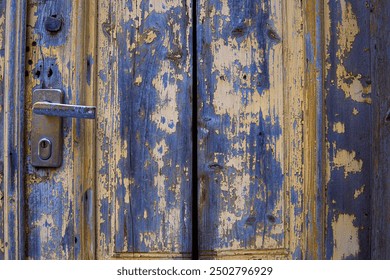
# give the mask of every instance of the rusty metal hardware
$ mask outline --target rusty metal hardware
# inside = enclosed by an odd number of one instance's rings
[[[87,106],[63,104],[63,92],[58,89],[36,89],[33,93],[33,109],[31,137],[31,153],[32,165],[36,167],[60,167],[62,163],[63,144],[62,127],[62,118],[65,117],[91,119],[95,119],[96,109],[94,106]]]

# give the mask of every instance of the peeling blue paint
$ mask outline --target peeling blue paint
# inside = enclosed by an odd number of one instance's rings
[[[38,45],[47,47],[54,46],[60,46],[65,44],[68,39],[71,28],[71,23],[72,18],[71,14],[72,10],[72,2],[65,0],[61,0],[57,1],[46,1],[37,5],[37,9],[35,15],[37,16],[37,20],[33,29],[40,39]],[[54,17],[62,22],[61,29],[57,32],[49,32],[45,27],[45,22],[49,16]]]
[[[364,2],[354,1],[346,1],[351,5],[353,13],[356,15],[359,31],[353,44],[351,51],[346,58],[340,61],[336,54],[339,50],[337,42],[339,33],[338,26],[342,22],[340,1],[330,1],[331,29],[330,33],[331,37],[329,49],[329,61],[331,67],[326,78],[325,88],[328,92],[326,100],[326,112],[328,123],[326,138],[330,145],[328,151],[330,158],[331,169],[330,180],[327,186],[328,224],[326,235],[326,259],[332,258],[334,246],[332,223],[341,212],[356,216],[355,225],[359,230],[359,236],[360,252],[352,258],[361,259],[366,259],[370,257],[369,242],[370,218],[370,190],[365,191],[358,200],[354,200],[354,192],[363,185],[370,186],[372,173],[371,164],[371,149],[372,109],[369,104],[357,102],[349,98],[345,94],[333,81],[337,81],[337,65],[344,65],[347,71],[355,75],[361,75],[365,81],[370,79],[370,52],[365,51],[370,47],[369,13]],[[335,168],[333,163],[337,150],[356,151],[356,160],[361,160],[363,164],[361,172],[351,173],[345,176],[343,168]],[[340,134],[332,130],[332,125],[337,122],[345,124],[345,133]],[[360,113],[356,115],[351,114],[355,107]]]
[[[259,125],[251,124],[249,133],[240,132],[230,140],[225,133],[229,131],[235,133],[238,123],[227,114],[219,116],[215,113],[214,92],[219,78],[233,84],[234,92],[242,93],[241,102],[245,106],[254,94],[263,95],[270,85],[268,67],[270,47],[282,40],[273,30],[272,23],[269,19],[269,2],[260,3],[247,1],[227,1],[231,12],[228,16],[216,14],[212,19],[209,14],[211,10],[221,10],[222,2],[217,0],[209,0],[197,5],[199,12],[202,8],[205,12],[204,22],[198,22],[197,55],[204,61],[199,63],[198,81],[199,103],[198,120],[199,126],[198,143],[203,143],[198,146],[199,178],[204,188],[199,190],[200,220],[199,228],[200,240],[200,253],[214,250],[229,249],[233,241],[239,241],[241,249],[267,249],[265,237],[274,239],[278,247],[282,248],[284,243],[284,230],[279,234],[271,234],[271,230],[276,226],[284,223],[284,208],[276,208],[279,200],[284,196],[283,187],[284,178],[281,164],[275,158],[275,151],[268,149],[267,145],[272,145],[280,138],[282,133],[278,117],[273,125],[269,116],[263,117],[270,112],[261,112],[259,107]],[[217,71],[212,72],[213,55],[210,45],[219,39],[223,39],[228,46],[228,40],[233,37],[238,43],[238,50],[246,37],[254,33],[259,47],[251,51],[250,56],[262,50],[265,54],[262,62],[252,60],[252,64],[242,65],[238,60],[234,61],[235,68],[240,70],[240,74],[231,72],[232,67],[221,73]],[[245,210],[239,210],[234,208],[235,201],[234,196],[239,195],[237,190],[231,189],[229,181],[238,176],[241,171],[234,168],[223,166],[227,155],[234,156],[245,156],[246,161],[250,163],[245,173],[249,174],[251,180],[249,185],[242,188],[248,188],[250,200],[245,202]],[[221,221],[221,216],[224,211],[232,213],[238,218],[231,231],[224,233],[221,237],[217,226]],[[229,150],[232,141],[245,143],[246,139],[247,149],[245,155],[243,149]],[[228,185],[229,192],[233,191],[233,197],[229,196],[221,187],[223,182]],[[255,245],[259,230],[263,235],[263,241],[261,245]],[[222,26],[216,26],[212,23],[222,23]],[[251,80],[246,80],[246,75],[251,76]],[[215,155],[217,163],[212,163]],[[241,79],[245,80],[244,84]],[[222,198],[226,197],[227,201]]]
[[[128,21],[120,21],[121,31],[116,36],[118,51],[118,78],[120,117],[120,135],[122,143],[127,142],[127,155],[118,161],[122,179],[118,181],[115,191],[115,199],[118,208],[117,215],[118,230],[115,234],[115,252],[152,252],[161,251],[190,253],[192,249],[191,195],[192,191],[191,178],[191,161],[192,153],[191,130],[192,107],[190,98],[192,81],[189,74],[185,68],[187,57],[192,54],[185,35],[189,24],[187,11],[185,6],[168,9],[162,13],[158,13],[149,5],[149,1],[141,1],[140,19],[132,18]],[[165,89],[174,82],[178,90],[176,100],[160,100],[159,94],[153,84],[153,79],[163,71],[159,63],[164,61],[169,61],[173,73],[165,73],[162,78],[162,85]],[[161,121],[173,129],[173,133],[167,133],[151,120],[152,114],[162,106],[169,104],[178,108],[178,123],[161,116]],[[154,177],[160,173],[164,177],[163,190],[165,198],[159,197],[157,186],[154,186]],[[151,151],[156,147],[163,157],[164,165],[160,171]],[[162,243],[148,242],[141,236],[154,233]],[[180,221],[169,221],[168,216],[170,211],[179,211]],[[145,42],[142,38],[149,32],[154,32],[157,36],[151,41]],[[156,207],[163,198],[166,202],[166,209],[162,212]],[[108,209],[101,209],[102,216],[108,220]],[[166,142],[167,150],[157,144],[163,140]],[[106,80],[108,73],[100,72],[100,78]],[[174,80],[174,75],[182,74],[183,80]],[[128,12],[132,12],[136,7],[127,4]],[[179,25],[179,34],[174,33],[174,25]],[[142,83],[136,84],[137,77],[142,77]],[[124,184],[123,178],[129,179],[130,184]],[[169,44],[164,46],[164,38],[168,38]],[[129,52],[129,47],[132,43],[136,47]],[[178,189],[178,195],[174,192],[172,188]],[[106,233],[107,228],[101,228],[102,232]],[[176,239],[181,241],[176,244]],[[185,168],[189,173],[184,172]]]

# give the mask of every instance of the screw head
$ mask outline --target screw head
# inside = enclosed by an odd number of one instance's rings
[[[50,32],[54,33],[60,31],[62,26],[62,19],[56,15],[51,15],[46,18],[44,26],[47,31]]]

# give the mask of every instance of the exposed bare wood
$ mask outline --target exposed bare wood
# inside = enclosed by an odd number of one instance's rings
[[[88,56],[93,54],[94,43],[88,43],[89,38],[87,34],[90,25],[93,31],[93,20],[86,21],[89,14],[89,7],[95,5],[89,1],[28,1],[26,76],[26,142],[25,140],[27,170],[25,179],[26,185],[26,229],[28,233],[27,244],[27,257],[31,259],[67,259],[94,258],[94,232],[93,201],[94,175],[93,142],[94,124],[90,123],[84,126],[90,120],[73,120],[69,118],[64,118],[64,151],[62,167],[54,169],[35,168],[30,165],[30,149],[28,140],[32,132],[30,123],[32,111],[31,96],[33,88],[59,88],[65,92],[65,103],[74,104],[93,105],[93,91],[87,84],[89,73]],[[84,200],[90,194],[90,203]],[[83,228],[81,224],[89,226]]]
[[[192,138],[191,134],[192,106],[191,100],[192,80],[192,64],[191,1],[181,1],[140,1],[100,1],[98,8],[98,88],[97,149],[96,153],[97,165],[97,258],[111,258],[116,253],[126,253],[137,254],[163,252],[191,254],[192,246]]]

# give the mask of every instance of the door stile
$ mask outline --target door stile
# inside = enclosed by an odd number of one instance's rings
[[[93,197],[94,183],[93,139],[94,135],[94,121],[89,120],[83,121],[63,118],[63,158],[62,165],[58,168],[36,168],[31,165],[31,156],[30,139],[32,131],[31,123],[32,109],[32,90],[40,88],[48,88],[61,89],[64,93],[64,103],[72,104],[93,105],[93,82],[88,85],[89,77],[94,68],[92,59],[87,58],[93,55],[94,37],[91,44],[86,41],[91,39],[87,36],[89,24],[93,27],[94,18],[88,14],[91,1],[63,1],[28,1],[27,37],[26,58],[26,104],[25,153],[26,169],[25,178],[26,214],[25,229],[27,233],[26,246],[26,258],[33,259],[67,259],[94,258],[94,237],[94,213]]]
[[[74,227],[78,231],[75,241],[75,246],[80,247],[76,250],[80,254],[75,258],[86,259],[95,259],[96,253],[96,241],[95,232],[96,220],[95,216],[96,206],[95,202],[96,198],[95,174],[96,159],[95,155],[96,121],[85,121],[78,119],[73,119],[72,123],[74,143],[73,148],[75,169],[74,176],[75,193],[77,201],[75,212],[76,217]],[[75,57],[75,61],[80,61],[80,63],[75,69],[73,81],[73,86],[79,93],[73,101],[74,104],[86,104],[95,106],[96,102],[96,70],[97,10],[97,5],[96,1],[76,1],[74,7],[73,15],[74,29],[72,33],[72,51]]]
[[[0,177],[0,184],[3,184],[2,204],[3,224],[4,229],[3,236],[0,236],[0,256],[5,259],[23,259],[25,254],[24,247],[25,241],[24,214],[23,178],[24,174],[24,137],[24,69],[26,10],[26,1],[17,1],[9,0],[5,2],[5,25],[3,41],[4,43],[4,72],[0,74],[4,84],[3,98],[4,104],[2,115],[4,123],[3,130],[3,157],[4,161],[2,165],[4,169],[3,178]]]
[[[73,119],[74,142],[80,144],[74,146],[75,169],[80,171],[74,173],[75,191],[78,202],[76,206],[76,216],[80,215],[79,219],[75,219],[75,227],[79,232],[79,237],[80,255],[76,258],[85,259],[96,259],[96,253],[96,163],[96,121],[85,121],[78,119]],[[73,18],[76,30],[72,34],[73,49],[75,54],[75,60],[81,62],[76,69],[74,77],[74,86],[79,92],[73,104],[86,104],[95,106],[96,102],[96,71],[97,67],[96,58],[97,28],[97,1],[77,1],[75,7]]]
[[[305,207],[308,200],[312,199],[313,193],[306,193],[307,187],[305,180],[304,162],[305,158],[305,149],[312,144],[305,140],[305,134],[307,133],[304,120],[305,116],[305,87],[307,78],[305,75],[305,5],[304,1],[295,1],[283,0],[283,37],[282,41],[283,47],[283,100],[284,98],[283,109],[283,135],[285,155],[284,162],[284,170],[285,180],[284,184],[285,200],[285,212],[286,220],[285,225],[286,231],[285,238],[286,258],[291,259],[304,259],[307,246],[306,237],[307,230],[306,217],[307,213]]]
[[[325,143],[324,137],[325,133],[324,116],[324,91],[323,87],[324,79],[324,45],[325,41],[324,34],[324,2],[321,0],[307,0],[303,2],[303,15],[305,40],[304,57],[305,65],[304,72],[305,76],[304,89],[304,122],[303,126],[304,134],[303,145],[304,161],[304,209],[305,217],[304,244],[303,259],[324,259],[325,221],[325,194],[324,181],[325,155],[324,151]]]

